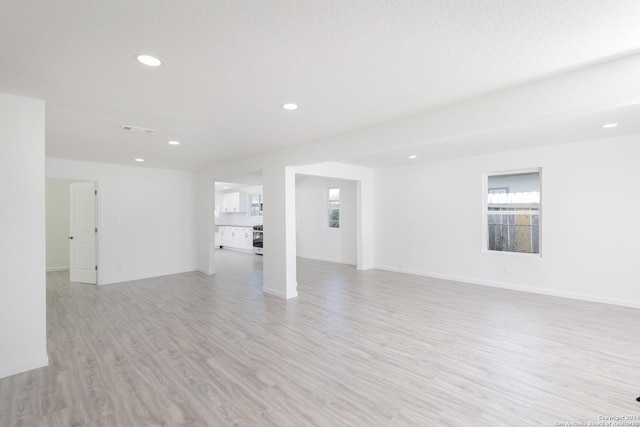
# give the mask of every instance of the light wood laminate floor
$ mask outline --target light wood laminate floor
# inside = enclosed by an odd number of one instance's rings
[[[218,275],[210,276],[195,272],[98,287],[69,282],[66,271],[47,274],[48,367],[0,379],[0,426],[227,426],[554,426],[566,421],[603,422],[601,417],[630,416],[640,425],[640,339],[640,310],[489,288],[375,270],[362,272],[351,266],[298,259],[298,298],[286,301],[261,294],[262,257],[228,250],[218,251]]]

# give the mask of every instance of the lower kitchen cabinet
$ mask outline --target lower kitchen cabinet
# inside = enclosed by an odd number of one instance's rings
[[[220,226],[219,229],[221,246],[236,249],[240,249],[250,251],[252,250],[253,242],[253,231],[251,227],[238,227]]]
[[[239,234],[240,240],[239,245],[240,243],[240,248],[245,250],[252,251],[253,249],[253,232],[252,228],[247,228],[245,227],[240,229]]]

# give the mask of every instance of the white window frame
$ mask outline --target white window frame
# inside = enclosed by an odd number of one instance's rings
[[[489,254],[497,254],[501,256],[513,256],[536,257],[542,257],[543,249],[543,175],[541,166],[540,167],[526,168],[510,170],[493,171],[483,173],[482,180],[482,253]],[[505,251],[488,250],[488,202],[487,197],[489,189],[488,181],[489,177],[494,176],[507,175],[524,174],[527,173],[538,173],[539,180],[540,202],[540,206],[538,212],[538,237],[539,253],[529,253]]]

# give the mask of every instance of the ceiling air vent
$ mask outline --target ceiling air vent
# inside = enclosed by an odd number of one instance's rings
[[[134,126],[122,124],[122,130],[134,132],[144,133],[151,134],[155,133],[157,131],[154,129],[152,129]]]

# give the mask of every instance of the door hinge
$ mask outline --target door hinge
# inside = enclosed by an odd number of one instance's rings
[[[97,195],[97,190],[94,190],[94,195]]]
[[[97,226],[95,229],[95,233],[99,232],[98,231]]]
[[[96,272],[98,270],[98,266],[96,264],[95,268]]]

